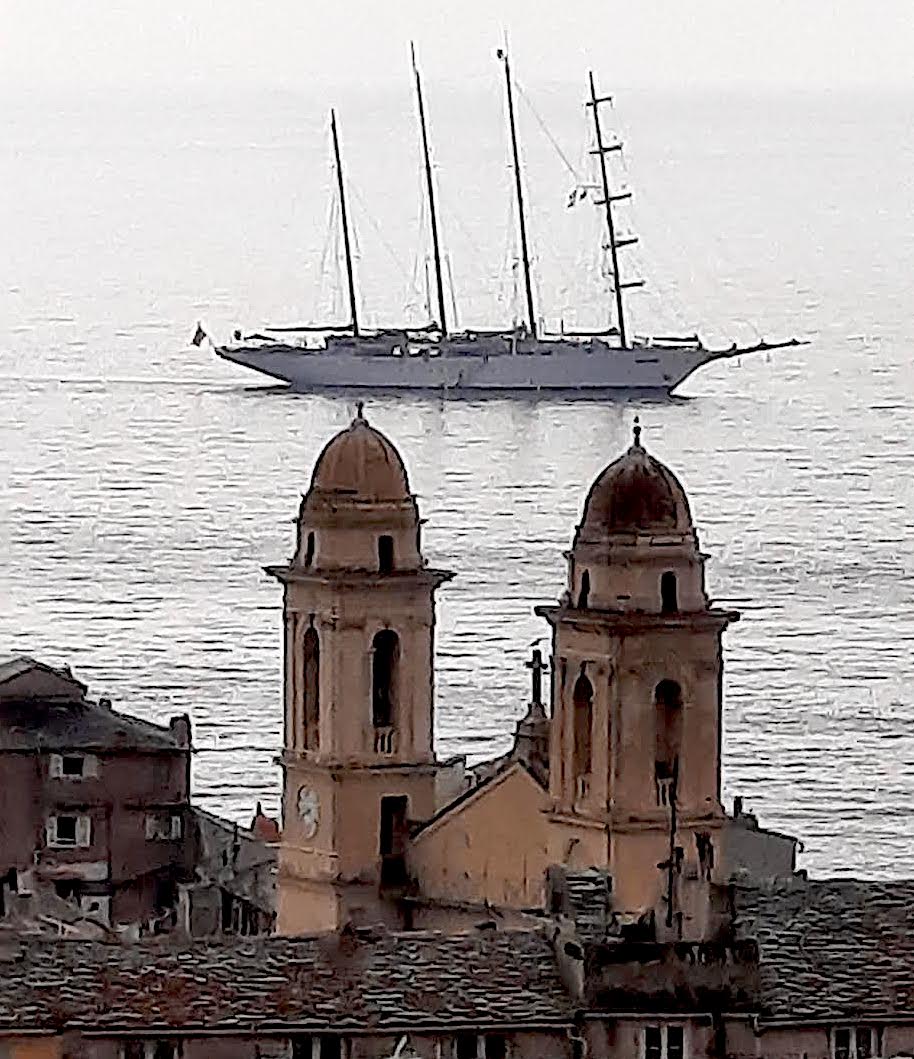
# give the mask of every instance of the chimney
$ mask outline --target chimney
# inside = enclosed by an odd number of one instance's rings
[[[186,748],[191,748],[191,722],[188,714],[181,715],[172,717],[169,722],[169,728],[175,738],[176,743],[179,747]]]

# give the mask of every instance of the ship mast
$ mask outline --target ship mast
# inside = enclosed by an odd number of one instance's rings
[[[513,154],[521,252],[524,274],[530,333],[535,338],[537,334],[537,329],[531,281],[530,266],[527,238],[521,169],[517,139],[509,58],[506,49],[498,49],[498,57],[503,61],[506,87],[509,123]]]
[[[347,274],[352,327],[353,335],[357,337],[359,333],[353,266],[347,210],[344,181],[337,128],[335,110],[331,109],[331,129],[340,201],[341,219]]]
[[[439,315],[439,324],[443,337],[447,335],[447,323],[437,216],[433,177],[430,156],[420,74],[417,65],[414,44],[410,43],[412,64],[415,79],[425,170],[436,280]]]
[[[635,238],[619,240],[616,236],[612,206],[613,202],[632,197],[630,191],[616,196],[610,195],[606,162],[606,154],[612,151],[621,150],[621,143],[615,143],[607,146],[603,143],[598,104],[609,101],[611,97],[597,98],[592,70],[589,74],[590,99],[586,105],[592,108],[597,147],[592,153],[598,155],[601,171],[603,199],[596,204],[605,206],[607,227],[609,236],[618,324],[621,348],[625,348],[627,344],[622,294],[623,287],[642,286],[640,281],[623,284],[620,278],[618,262],[618,248],[636,242]]]

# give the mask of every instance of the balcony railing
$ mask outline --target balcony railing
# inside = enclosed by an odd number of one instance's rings
[[[391,755],[396,753],[397,746],[396,731],[392,725],[374,728],[374,753],[382,755]]]
[[[655,778],[656,796],[658,806],[666,807],[670,806],[672,802],[675,782],[673,777],[664,777],[658,776]]]
[[[577,802],[581,803],[585,802],[589,799],[592,785],[592,776],[589,774],[581,774],[576,779],[576,798]]]

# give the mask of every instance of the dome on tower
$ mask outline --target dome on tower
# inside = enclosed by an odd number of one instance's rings
[[[595,481],[587,497],[580,531],[586,537],[613,534],[656,533],[688,534],[694,529],[685,491],[673,473],[663,464],[647,452],[640,440],[641,429],[636,418],[633,443],[623,455],[607,467]]]
[[[319,456],[312,477],[311,490],[337,494],[349,499],[373,502],[403,501],[409,499],[410,493],[407,475],[403,461],[396,448],[381,432],[372,427],[364,417],[360,402],[356,417],[349,426],[330,441]]]

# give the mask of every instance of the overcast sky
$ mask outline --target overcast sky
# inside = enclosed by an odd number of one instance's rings
[[[525,82],[580,81],[582,69],[592,64],[614,88],[769,88],[807,86],[811,88],[914,88],[914,0],[499,0],[157,0],[0,0],[0,84],[7,92],[116,87],[125,90],[196,85],[209,91],[286,88],[298,91],[317,83],[402,81],[409,38],[416,38],[427,80],[489,77],[493,50],[507,29],[515,61]]]

